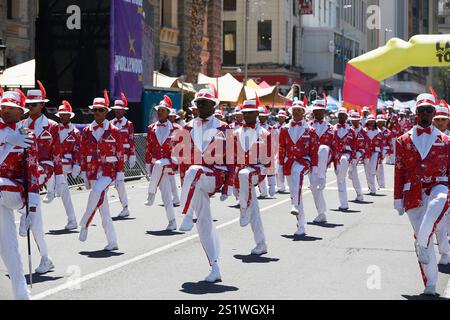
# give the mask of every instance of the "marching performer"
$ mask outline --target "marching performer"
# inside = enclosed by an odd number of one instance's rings
[[[89,107],[92,111],[95,120],[82,131],[81,140],[81,167],[82,171],[81,176],[85,183],[86,188],[91,191],[89,195],[87,207],[80,224],[81,228],[79,238],[82,242],[86,241],[88,232],[88,228],[94,217],[97,208],[101,214],[102,224],[108,243],[104,250],[109,251],[118,250],[117,238],[110,212],[107,193],[110,185],[116,180],[124,181],[124,150],[121,131],[105,118],[110,109],[109,106],[109,99],[105,89],[104,98],[97,98],[93,100],[93,105]]]
[[[409,131],[412,128],[411,121],[407,118],[405,110],[401,110],[399,113],[399,124],[401,129],[399,133],[398,134],[397,138]]]
[[[182,141],[176,138],[182,145],[184,150],[190,150],[186,154],[182,154],[181,164],[186,165],[181,195],[181,203],[182,213],[186,214],[191,206],[197,217],[197,227],[201,244],[205,251],[208,261],[212,268],[210,273],[204,280],[208,282],[221,281],[221,276],[218,263],[219,255],[219,238],[212,220],[210,201],[210,196],[221,190],[221,200],[225,201],[230,193],[230,189],[233,184],[234,170],[234,165],[227,165],[225,152],[226,144],[226,132],[229,127],[226,123],[220,121],[214,117],[214,110],[219,104],[216,91],[202,89],[196,95],[195,101],[199,111],[199,117],[191,121],[180,132]],[[215,151],[214,156],[210,153]]]
[[[164,96],[164,98],[156,108],[159,121],[149,126],[147,132],[146,163],[147,172],[150,178],[148,193],[148,198],[145,204],[152,207],[158,187],[161,191],[161,195],[166,212],[167,218],[169,223],[166,230],[172,231],[177,229],[176,221],[171,189],[170,176],[177,164],[172,157],[173,144],[172,137],[175,130],[181,129],[177,124],[173,124],[167,119],[172,105],[172,101],[168,96]]]
[[[395,165],[395,142],[397,138],[402,135],[402,128],[399,121],[399,117],[397,115],[394,111],[394,107],[389,105],[387,109],[388,111],[385,119],[387,120],[386,125],[387,129],[391,133],[389,138],[386,135],[386,130],[384,130],[385,137],[391,139],[386,144],[391,147],[388,154],[386,154],[386,164]]]
[[[302,191],[304,176],[311,170],[315,176],[317,174],[319,139],[314,129],[309,126],[304,118],[306,111],[306,107],[302,101],[295,101],[289,111],[292,116],[292,120],[281,128],[279,143],[279,161],[287,180],[290,189],[291,201],[292,205],[291,214],[295,215],[297,219],[297,230],[294,235],[300,236],[305,235],[306,220],[304,210],[302,195]]]
[[[361,124],[364,128],[365,127],[367,123],[368,117],[369,116],[371,112],[369,108],[366,106],[364,106],[362,110],[362,113]]]
[[[326,100],[316,100],[312,107],[314,119],[310,124],[319,138],[318,163],[318,168],[316,172],[310,172],[309,176],[311,185],[311,189],[318,215],[314,221],[316,223],[327,223],[326,210],[327,212],[326,204],[323,192],[326,184],[326,175],[328,167],[331,163],[334,157],[335,151],[335,142],[334,127],[329,122],[325,120],[326,108],[327,104]]]
[[[239,190],[240,212],[241,210],[240,221],[241,228],[251,224],[252,229],[256,246],[251,252],[251,254],[260,255],[267,253],[267,244],[261,217],[260,210],[255,188],[264,176],[260,174],[263,169],[273,165],[272,161],[271,146],[271,136],[270,132],[260,126],[257,120],[259,112],[255,101],[251,100],[246,100],[242,110],[245,122],[242,127],[235,131],[235,158],[237,177],[235,185]]]
[[[386,188],[385,179],[384,167],[383,160],[387,157],[392,156],[394,147],[393,149],[392,143],[394,134],[386,126],[387,122],[385,116],[381,114],[382,115],[378,115],[376,121],[378,129],[380,130],[384,138],[383,148],[382,151],[380,163],[379,163],[376,176],[377,176],[377,181],[380,188],[382,189]],[[385,161],[389,163],[389,158]]]
[[[192,119],[194,119],[198,117],[198,109],[194,102],[195,101],[191,101],[191,105],[190,109],[192,113]]]
[[[436,237],[438,245],[439,252],[441,256],[439,264],[445,265],[449,263],[449,258],[450,246],[448,240],[448,236],[450,233],[450,219],[447,211],[437,226],[436,231]],[[433,122],[434,126],[440,131],[447,136],[449,136],[449,131],[447,130],[447,126],[450,121],[450,113],[449,109],[446,105],[446,103],[441,103],[441,105],[437,108],[435,118],[434,116]]]
[[[433,245],[432,236],[436,227],[448,209],[448,179],[450,172],[450,146],[449,138],[432,125],[433,118],[439,103],[433,95],[425,93],[418,96],[416,103],[416,114],[418,118],[418,124],[414,126],[412,130],[397,139],[397,153],[395,169],[394,208],[402,215],[406,212],[414,230],[415,239],[415,247],[425,287],[424,294],[429,295],[435,295],[438,276],[438,268]]]
[[[376,125],[376,118],[372,115],[368,115],[365,131],[366,135],[368,139],[367,142],[366,157],[364,160],[364,167],[369,191],[372,196],[376,195],[376,190],[375,179],[382,156],[384,145],[384,137],[382,133]]]
[[[235,121],[230,124],[230,128],[234,130],[236,130],[243,126],[243,119],[244,119],[241,107],[239,106],[237,106],[233,114]]]
[[[125,117],[125,113],[129,110],[128,106],[128,102],[124,93],[121,93],[121,99],[114,102],[114,106],[111,107],[115,114],[115,118],[112,120],[112,124],[119,129],[122,139],[124,150],[124,161],[128,161],[129,167],[132,168],[136,165],[136,161],[135,140],[134,135],[134,124]],[[128,198],[124,180],[115,180],[115,187],[118,193],[121,204],[123,209],[117,217],[124,218],[130,215],[128,203]]]
[[[268,196],[273,197],[276,192],[276,183],[275,170],[273,167],[269,168],[262,168],[262,175],[266,177],[259,183],[260,192],[260,198],[265,200]],[[269,125],[268,121],[270,114],[270,112],[268,108],[260,103],[259,99],[257,96],[256,101],[258,107],[259,115],[258,119],[261,127],[272,133],[273,127]],[[267,182],[269,186],[269,189],[267,189]]]
[[[1,102],[0,137],[0,254],[10,278],[15,299],[22,300],[30,299],[29,293],[23,270],[23,266],[19,250],[19,246],[15,222],[14,211],[21,209],[26,205],[24,199],[28,197],[29,215],[26,222],[27,226],[34,223],[33,220],[37,219],[42,220],[37,214],[40,210],[39,181],[37,144],[32,133],[24,134],[20,131],[23,127],[21,117],[29,110],[25,108],[25,96],[19,89],[15,91],[8,91],[4,93]],[[28,196],[24,193],[24,172],[27,172]],[[26,160],[24,158],[26,148]],[[22,166],[26,163],[26,169]]]
[[[286,191],[285,181],[285,177],[283,173],[283,168],[279,163],[279,161],[278,152],[277,152],[275,160],[276,166],[275,164],[277,181],[278,191],[280,193],[285,193]],[[284,110],[280,110],[276,116],[277,122],[274,126],[274,132],[276,132],[278,137],[279,137],[281,132],[281,128],[286,124],[286,120],[288,116],[287,112]]]
[[[348,200],[346,180],[347,173],[352,161],[356,159],[356,152],[355,148],[356,138],[354,129],[349,125],[347,124],[348,116],[346,108],[341,108],[338,112],[338,119],[339,123],[335,126],[335,135],[334,139],[336,144],[334,161],[335,171],[337,177],[338,191],[340,204],[339,211],[346,211],[349,209]]]
[[[358,112],[352,112],[349,119],[351,122],[353,129],[355,133],[355,143],[354,145],[355,157],[352,161],[349,170],[349,179],[351,180],[357,196],[356,197],[355,202],[364,202],[364,197],[359,176],[357,166],[359,162],[365,163],[363,162],[366,157],[366,153],[368,138],[365,131],[360,123],[361,117]]]
[[[49,100],[46,97],[46,92],[44,87],[40,81],[38,81],[39,86],[39,90],[28,90],[26,103],[29,110],[29,118],[24,121],[24,126],[34,133],[36,137],[38,146],[38,157],[40,177],[39,181],[41,188],[45,185],[53,174],[55,175],[55,190],[56,194],[63,194],[67,186],[64,186],[67,182],[63,174],[61,158],[61,145],[59,135],[59,125],[54,121],[47,118],[42,112],[45,105]],[[48,250],[45,238],[41,210],[38,210],[32,225],[30,227],[41,255],[41,262],[35,272],[42,274],[54,269],[54,265],[48,254]],[[23,228],[25,219],[25,212],[22,211],[21,222],[19,232],[20,236],[25,237],[27,234],[27,229]]]
[[[61,106],[59,106],[56,116],[60,119],[61,123],[59,126],[59,137],[61,145],[62,163],[64,176],[66,180],[61,193],[57,195],[55,193],[55,176],[52,175],[47,184],[47,195],[42,202],[47,203],[52,202],[55,196],[60,196],[62,200],[68,218],[68,222],[64,229],[71,230],[77,229],[78,226],[74,208],[67,182],[67,175],[70,173],[74,178],[78,177],[81,171],[80,162],[80,144],[81,132],[71,123],[71,119],[76,115],[72,111],[72,107],[68,101],[63,101]]]

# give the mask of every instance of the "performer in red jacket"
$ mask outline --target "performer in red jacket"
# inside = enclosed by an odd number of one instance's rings
[[[369,115],[366,124],[365,133],[368,139],[367,142],[366,157],[364,160],[364,167],[370,194],[371,196],[376,195],[376,190],[375,179],[378,168],[382,158],[382,154],[385,143],[384,137],[381,131],[377,128],[376,123],[376,119],[374,115]]]
[[[367,151],[368,139],[366,133],[361,124],[361,115],[357,112],[352,112],[349,119],[351,121],[352,127],[355,132],[355,147],[354,145],[355,153],[355,157],[352,161],[349,171],[349,179],[351,179],[354,188],[357,196],[356,197],[355,202],[363,202],[364,198],[360,180],[357,167],[359,162],[363,163],[367,155]]]
[[[406,212],[414,230],[416,251],[425,287],[424,293],[428,295],[435,295],[438,276],[438,271],[433,242],[433,234],[437,225],[449,208],[448,195],[448,180],[450,172],[450,146],[449,138],[432,125],[433,118],[435,114],[438,103],[433,95],[424,93],[418,96],[416,104],[416,114],[418,118],[418,124],[414,126],[412,130],[397,139],[397,154],[395,168],[394,207],[401,215]]]

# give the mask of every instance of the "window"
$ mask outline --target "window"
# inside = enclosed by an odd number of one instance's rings
[[[289,28],[289,24],[287,20],[286,23],[286,27],[285,25],[286,30],[285,28],[286,32],[285,45],[285,52],[288,53],[289,38],[289,34],[288,32]]]
[[[266,20],[264,21],[258,21],[258,51],[271,51],[272,31],[272,21],[270,20]]]
[[[12,19],[13,17],[13,13],[12,15],[13,10],[12,5],[13,7],[12,0],[7,0],[7,19]]]
[[[223,24],[223,65],[233,66],[236,65],[236,21],[224,21]]]
[[[172,27],[172,1],[170,0],[162,0],[161,5],[161,26],[166,27]]]
[[[223,5],[223,10],[226,11],[236,11],[236,0],[224,0]]]

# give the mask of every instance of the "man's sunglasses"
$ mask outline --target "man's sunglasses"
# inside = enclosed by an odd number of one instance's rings
[[[421,107],[417,108],[417,113],[422,114],[424,113],[431,114],[435,111],[435,108],[431,106],[426,106],[428,107]]]
[[[93,114],[94,113],[101,112],[102,113],[107,111],[107,109],[103,109],[97,108],[96,109],[92,109]]]
[[[213,103],[208,100],[197,100],[196,103],[197,106],[208,106]]]

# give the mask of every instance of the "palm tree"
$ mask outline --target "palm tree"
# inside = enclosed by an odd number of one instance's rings
[[[207,7],[209,0],[192,0],[191,15],[191,27],[187,54],[187,58],[185,70],[186,76],[186,81],[192,83],[196,83],[197,81],[198,73],[200,72],[201,64],[202,40]]]

